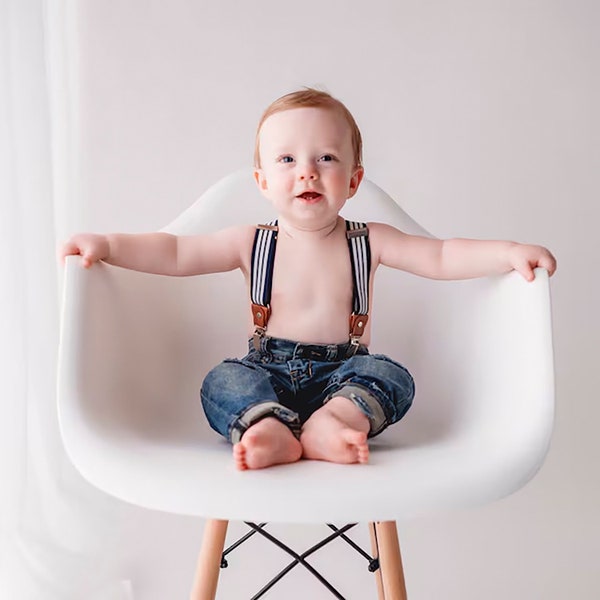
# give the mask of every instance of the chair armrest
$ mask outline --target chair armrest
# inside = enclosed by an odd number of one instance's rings
[[[182,423],[201,420],[201,409],[193,406],[201,380],[201,372],[196,383],[177,377],[186,349],[186,336],[182,333],[178,318],[183,295],[189,291],[192,281],[139,273],[100,263],[89,269],[82,268],[76,256],[66,259],[63,295],[58,372],[59,419],[95,428],[132,427],[140,433],[160,422],[164,430],[190,427]],[[187,420],[184,416],[190,411],[172,411],[172,402],[185,398],[195,418]],[[67,432],[77,431],[77,427],[64,427]]]

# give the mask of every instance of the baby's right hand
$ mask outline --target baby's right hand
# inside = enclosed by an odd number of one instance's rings
[[[80,255],[82,258],[82,266],[89,269],[94,263],[109,257],[110,248],[107,235],[85,233],[75,235],[62,245],[59,251],[59,255],[63,263],[66,256],[73,255]]]

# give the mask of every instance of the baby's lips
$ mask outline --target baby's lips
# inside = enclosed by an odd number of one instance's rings
[[[297,196],[297,197],[308,200],[313,200],[318,198],[322,195],[316,192],[307,191]]]

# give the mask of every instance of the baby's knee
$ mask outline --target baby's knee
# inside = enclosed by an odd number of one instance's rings
[[[371,424],[370,437],[376,435],[384,430],[388,426],[402,419],[411,406],[415,392],[414,378],[404,366],[383,355],[364,355],[355,357],[348,362],[346,371],[338,381],[335,390],[328,396],[339,395],[349,398],[367,415]]]
[[[229,388],[236,385],[241,379],[247,379],[243,374],[248,369],[238,359],[227,359],[214,367],[208,372],[203,381],[202,387],[207,390],[213,388],[217,389],[225,387]]]

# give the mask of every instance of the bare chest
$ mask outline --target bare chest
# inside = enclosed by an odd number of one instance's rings
[[[344,314],[350,310],[353,292],[352,271],[348,246],[344,237],[338,236],[332,239],[308,243],[301,241],[288,239],[280,235],[277,245],[273,272],[272,305],[275,311],[279,304],[309,307],[329,307],[337,310]]]

